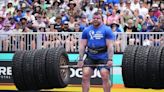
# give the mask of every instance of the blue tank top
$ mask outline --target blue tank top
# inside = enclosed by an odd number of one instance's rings
[[[96,48],[105,47],[106,45],[106,39],[114,40],[114,38],[115,38],[113,33],[110,27],[107,26],[103,24],[102,24],[97,28],[96,28],[92,25],[89,26],[84,29],[82,35],[82,39],[87,39],[88,42],[87,45],[89,48]],[[88,52],[86,53],[88,54],[90,58],[95,59],[102,59],[100,60],[108,59],[108,55],[107,52],[97,54],[93,54]]]

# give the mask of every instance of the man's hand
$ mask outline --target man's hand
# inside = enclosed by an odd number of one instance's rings
[[[113,65],[113,61],[109,60],[107,63],[107,66],[110,67]]]
[[[84,61],[78,61],[77,66],[79,67],[83,67],[84,63]]]

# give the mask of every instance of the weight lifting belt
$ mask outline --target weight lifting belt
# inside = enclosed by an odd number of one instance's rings
[[[88,47],[88,52],[92,54],[97,54],[105,52],[107,52],[107,47],[106,46],[104,47],[96,48],[92,48]]]

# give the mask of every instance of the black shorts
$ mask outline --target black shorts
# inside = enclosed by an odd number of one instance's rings
[[[108,61],[109,60],[101,60],[97,59],[99,60],[95,59],[97,60],[91,58],[87,56],[85,60],[84,61],[84,65],[91,65],[104,64],[106,65]],[[104,68],[110,71],[110,67],[104,66],[99,66],[97,67],[89,67],[94,70],[96,68],[99,70],[102,70],[100,69]]]

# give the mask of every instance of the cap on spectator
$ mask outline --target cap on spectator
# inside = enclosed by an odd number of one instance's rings
[[[112,24],[111,25],[111,26],[116,25],[118,27],[119,27],[119,23],[115,21],[114,20]]]
[[[81,17],[82,18],[86,18],[86,15],[83,14]]]
[[[114,4],[115,7],[119,7],[119,4]]]
[[[66,11],[64,9],[60,9],[60,13],[61,13]]]
[[[8,23],[5,23],[4,27],[11,27],[11,26],[10,22],[6,22]]]
[[[74,1],[70,1],[68,5],[70,7],[71,4],[75,5],[74,6],[75,8],[76,4]]]
[[[12,4],[12,1],[8,1],[7,5],[8,4]]]
[[[88,3],[91,5],[94,5],[94,3],[92,2]]]
[[[28,20],[24,17],[20,19],[20,21],[25,20],[26,21]]]
[[[156,6],[158,9],[158,4],[154,4],[151,6],[155,8]]]
[[[70,22],[66,21],[65,20],[64,25],[66,25]]]
[[[141,15],[138,16],[139,19],[143,19],[143,16]]]
[[[138,2],[141,4],[143,4],[143,1]]]
[[[131,3],[131,1],[129,0],[127,0],[126,3]]]
[[[150,7],[149,12],[154,12],[156,10],[151,8]]]
[[[47,8],[50,8],[53,7],[49,4],[48,3]]]
[[[31,10],[32,9],[28,8],[27,7],[26,12],[30,12]]]
[[[26,4],[24,3],[22,3],[22,7],[26,7]]]

